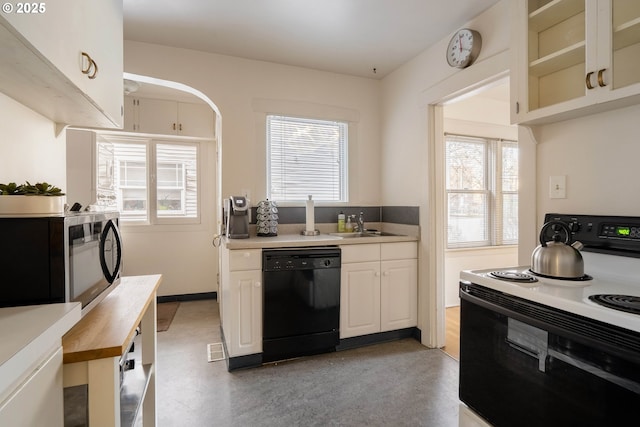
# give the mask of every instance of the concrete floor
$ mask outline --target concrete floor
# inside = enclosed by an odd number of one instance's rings
[[[458,362],[438,349],[429,349],[410,339],[288,361],[229,373],[225,361],[207,362],[207,344],[220,342],[218,304],[213,300],[182,302],[168,331],[158,333],[157,391],[158,425],[162,427],[182,426],[413,426],[458,427]]]

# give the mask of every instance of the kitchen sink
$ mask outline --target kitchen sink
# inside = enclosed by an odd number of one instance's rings
[[[369,237],[392,236],[402,236],[404,235],[392,233],[380,231],[366,231],[364,232],[351,232],[333,233],[329,233],[330,235],[342,238],[359,238]]]

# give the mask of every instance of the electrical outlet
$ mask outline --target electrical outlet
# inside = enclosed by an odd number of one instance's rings
[[[549,181],[549,197],[552,199],[562,199],[566,198],[566,176],[562,175],[563,176],[550,176]]]

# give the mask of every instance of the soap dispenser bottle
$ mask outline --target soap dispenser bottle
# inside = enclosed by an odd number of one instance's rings
[[[345,232],[345,214],[341,211],[338,215],[338,232]]]

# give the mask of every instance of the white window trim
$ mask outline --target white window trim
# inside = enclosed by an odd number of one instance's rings
[[[347,122],[306,117],[277,115],[275,114],[267,114],[267,124],[270,116],[275,121],[289,121],[296,122],[297,120],[319,122],[326,123],[332,126],[336,124],[340,127],[343,134],[338,145],[339,157],[341,160],[338,167],[339,189],[338,191],[339,199],[335,200],[329,200],[315,199],[318,201],[324,201],[332,203],[345,203],[349,201],[349,193],[348,189],[349,183],[348,153],[349,141],[349,127]],[[307,196],[302,194],[297,198],[292,198],[284,199],[277,196],[272,193],[273,188],[273,165],[271,164],[273,144],[271,142],[268,130],[265,134],[265,143],[267,147],[266,164],[266,186],[267,198],[282,203],[282,202],[301,203],[307,200]],[[313,195],[313,190],[306,193]],[[316,161],[309,164],[317,165]],[[270,126],[267,125],[267,131]],[[287,154],[283,157],[287,158]]]
[[[234,191],[239,194],[246,189],[252,201],[266,200],[267,189],[266,185],[267,169],[266,161],[267,155],[267,149],[265,141],[266,129],[266,118],[268,114],[339,121],[348,122],[347,172],[347,183],[346,196],[347,200],[357,199],[358,193],[353,177],[358,177],[357,166],[354,160],[359,149],[358,126],[360,119],[360,113],[355,109],[298,101],[255,98],[252,103],[255,120],[255,142],[254,146],[256,157],[265,160],[249,166],[256,172],[252,176],[262,176],[265,180],[257,183],[238,184],[237,188],[231,189],[232,195]],[[284,201],[277,204],[283,207],[295,207],[304,206],[304,202]],[[315,206],[344,206],[346,202],[338,202],[318,201]]]
[[[141,137],[125,135],[105,133],[99,134],[107,142],[118,143],[144,144],[147,146],[146,155],[146,164],[154,167],[147,172],[148,181],[147,186],[148,219],[144,220],[121,220],[121,227],[131,228],[176,225],[174,226],[189,225],[202,225],[202,219],[203,184],[202,157],[202,141],[187,141],[173,138],[167,139],[160,137],[156,138],[152,137]],[[196,146],[197,188],[197,201],[198,209],[195,217],[185,218],[175,218],[159,217],[155,214],[157,199],[155,164],[155,149],[150,149],[151,146],[159,144],[184,145]],[[96,157],[98,151],[96,148]]]
[[[445,250],[466,250],[498,248],[518,245],[518,242],[508,241],[504,242],[502,238],[502,210],[497,208],[502,206],[502,179],[496,176],[497,169],[496,165],[502,165],[502,143],[518,145],[518,140],[474,135],[466,135],[454,132],[445,132],[443,141],[445,145],[443,160],[446,164],[447,137],[451,136],[486,141],[488,148],[485,153],[486,157],[485,162],[485,190],[448,190],[445,179],[444,197],[445,215],[444,214],[445,230],[448,230],[449,216],[448,194],[486,194],[488,201],[486,219],[489,229],[489,235],[487,240],[456,243],[449,243],[448,233],[445,233]],[[519,194],[519,191],[511,191],[505,193]]]

